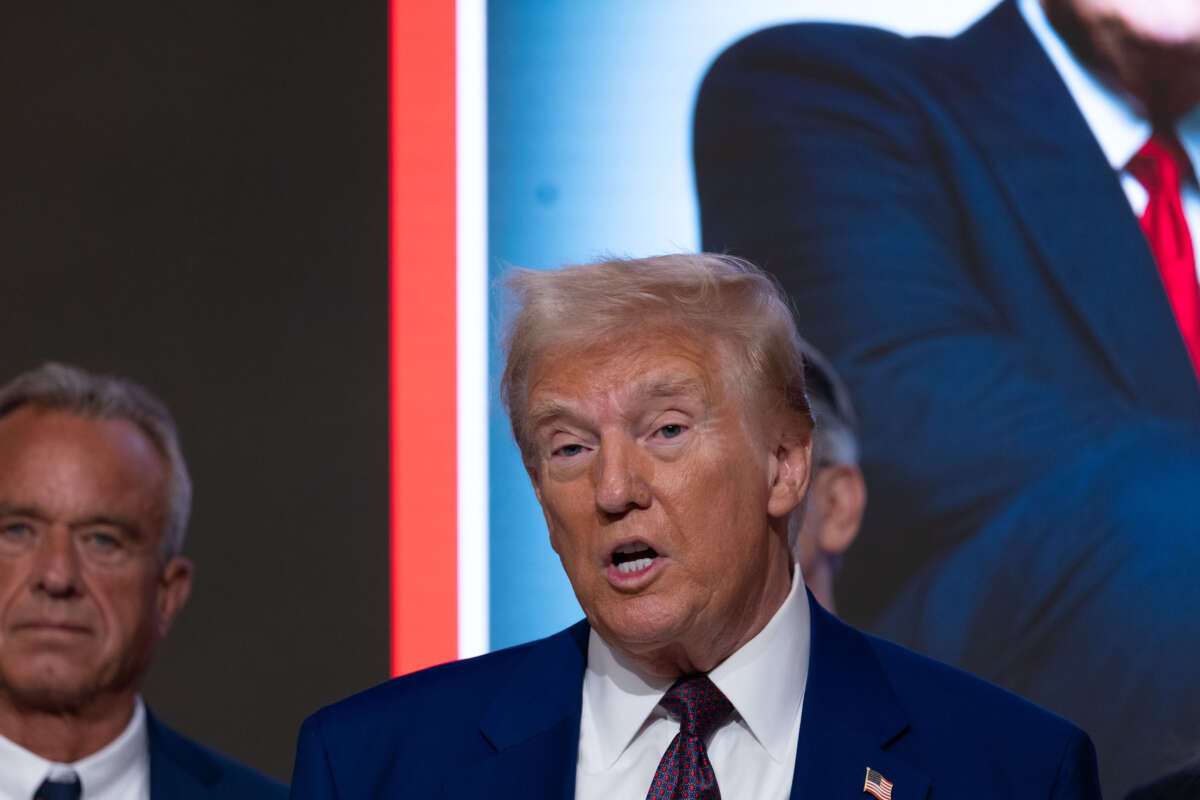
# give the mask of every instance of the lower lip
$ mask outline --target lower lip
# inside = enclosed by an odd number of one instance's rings
[[[15,632],[33,634],[31,635],[70,637],[85,635],[89,633],[88,629],[80,627],[57,625],[38,625],[26,625],[17,627]]]
[[[650,565],[640,570],[632,572],[622,572],[611,562],[606,569],[606,576],[610,584],[620,589],[631,590],[640,589],[650,581],[664,568],[666,559],[661,555],[652,559]]]

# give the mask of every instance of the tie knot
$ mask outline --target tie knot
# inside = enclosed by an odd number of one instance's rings
[[[732,704],[705,674],[682,677],[668,690],[660,702],[663,707],[680,718],[680,733],[706,739],[710,733],[725,721],[733,710]]]
[[[78,775],[71,773],[69,781],[47,779],[39,786],[33,800],[79,800],[82,793],[82,786]]]
[[[1181,177],[1191,172],[1190,161],[1175,136],[1168,132],[1156,131],[1128,163],[1128,171],[1151,193],[1163,189],[1177,193],[1181,182]]]

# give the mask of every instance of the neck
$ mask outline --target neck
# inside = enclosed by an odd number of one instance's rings
[[[120,696],[91,702],[84,709],[67,711],[35,709],[14,704],[9,697],[0,698],[0,735],[43,758],[60,763],[72,763],[98,751],[118,737],[129,724],[135,710],[136,694],[128,693]]]
[[[806,569],[803,577],[808,588],[823,608],[832,614],[836,614],[834,595],[834,574],[832,564],[827,560],[821,560]]]

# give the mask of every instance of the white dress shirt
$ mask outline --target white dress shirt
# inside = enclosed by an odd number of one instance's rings
[[[1056,68],[1111,166],[1117,174],[1135,216],[1140,217],[1148,202],[1148,192],[1126,169],[1127,164],[1152,134],[1152,124],[1140,114],[1141,110],[1134,99],[1108,86],[1081,65],[1050,23],[1039,0],[1018,0],[1019,9],[1029,27]],[[1200,106],[1178,121],[1175,132],[1194,168],[1200,165]],[[1193,252],[1200,256],[1200,190],[1193,176],[1184,181],[1182,193],[1184,210],[1193,242]],[[1200,273],[1200,257],[1196,265]]]
[[[782,606],[758,634],[709,673],[709,677],[731,702],[735,710],[728,721],[714,732],[706,747],[722,796],[728,800],[782,800],[790,795],[808,667],[810,643],[809,609],[799,566],[794,566],[792,587]],[[575,800],[620,800],[645,797],[662,756],[680,729],[678,719],[671,718],[658,702],[674,681],[645,674],[591,631],[584,679]]]
[[[60,764],[43,758],[0,736],[0,800],[31,800],[46,777],[78,775],[82,786],[82,800],[149,800],[149,756],[145,707],[139,696],[131,720],[119,736],[100,750],[72,764]]]

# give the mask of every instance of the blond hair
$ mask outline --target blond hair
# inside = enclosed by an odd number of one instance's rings
[[[513,295],[514,307],[504,340],[506,359],[500,394],[509,413],[514,435],[527,465],[531,464],[532,448],[527,423],[528,380],[539,361],[551,347],[587,345],[631,328],[676,328],[693,335],[709,336],[726,345],[733,370],[766,410],[790,408],[812,423],[805,392],[803,360],[795,323],[785,296],[772,277],[747,261],[730,256],[702,253],[607,261],[546,271],[512,269],[505,283]]]

